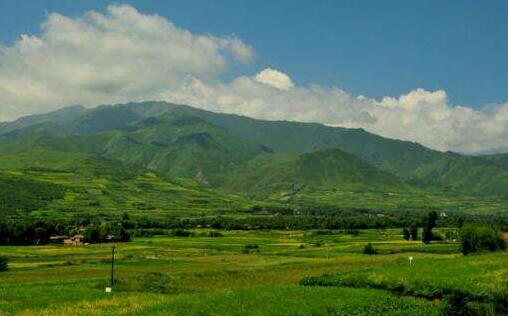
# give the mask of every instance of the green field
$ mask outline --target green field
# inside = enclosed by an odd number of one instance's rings
[[[43,246],[0,246],[0,256],[9,257],[9,271],[0,273],[0,315],[237,315],[440,315],[451,305],[450,297],[466,297],[468,306],[482,314],[492,314],[507,302],[508,286],[508,255],[506,251],[465,256],[459,253],[459,245],[455,243],[433,243],[425,246],[419,241],[406,241],[401,238],[399,229],[377,230],[362,230],[358,235],[340,231],[221,231],[222,237],[201,237],[206,230],[198,229],[192,237],[157,236],[150,238],[135,238],[131,243],[116,243],[115,285],[112,293],[105,293],[104,288],[109,285],[111,244],[76,246],[49,245]],[[361,249],[370,241],[379,250],[379,255],[364,255]],[[412,267],[408,263],[408,256],[414,257]]]
[[[482,249],[505,249],[500,231],[508,232],[508,155],[469,156],[432,150],[416,143],[384,138],[360,129],[335,128],[318,124],[260,120],[205,111],[183,105],[151,101],[118,105],[106,105],[91,109],[76,106],[0,125],[0,270],[7,256],[10,271],[0,272],[0,314],[43,315],[492,315],[508,315],[508,252],[476,252]],[[116,279],[112,293],[104,292],[109,283],[111,240],[128,240],[132,242],[117,244]],[[68,246],[48,244],[51,239],[79,234],[92,245]],[[363,254],[365,245],[372,243],[374,255]],[[402,235],[402,228],[407,233],[419,240],[406,241]],[[415,258],[410,267],[408,257]]]

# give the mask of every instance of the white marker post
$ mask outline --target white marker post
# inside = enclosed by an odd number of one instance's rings
[[[411,255],[410,257],[408,257],[409,261],[409,265],[411,268],[412,264],[413,258]]]
[[[106,287],[105,290],[106,293],[111,293],[112,292],[112,288],[110,287]]]

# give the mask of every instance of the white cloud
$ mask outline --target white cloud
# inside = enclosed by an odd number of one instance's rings
[[[255,78],[256,81],[278,89],[287,91],[287,90],[291,89],[294,85],[288,75],[279,71],[270,68],[266,68],[256,75]]]
[[[363,96],[355,97],[338,88],[313,85],[307,87],[297,86],[287,90],[274,89],[258,80],[261,73],[253,77],[240,77],[229,83],[216,82],[208,85],[196,78],[187,80],[181,89],[165,91],[159,98],[182,103],[192,104],[208,110],[245,115],[263,119],[278,120],[290,120],[308,122],[320,122],[328,125],[355,128],[363,128],[371,132],[387,137],[418,142],[426,146],[440,150],[450,150],[462,152],[475,152],[506,147],[508,143],[508,103],[489,107],[478,110],[460,106],[453,106],[448,103],[446,92],[440,90],[431,92],[421,89],[417,89],[399,97],[386,97],[379,101]]]
[[[89,12],[77,18],[69,18],[56,13],[50,14],[42,27],[41,36],[22,35],[16,43],[9,47],[0,47],[0,119],[9,119],[22,115],[50,110],[69,104],[80,104],[91,106],[101,103],[113,103],[149,99],[162,90],[178,86],[184,76],[192,76],[205,80],[216,80],[217,76],[224,71],[229,55],[237,62],[249,62],[254,54],[251,48],[235,37],[220,38],[208,35],[195,34],[175,26],[169,21],[159,16],[141,14],[132,7],[123,5],[108,6],[106,14],[95,12]]]
[[[177,27],[161,16],[141,14],[130,6],[117,5],[108,7],[106,13],[90,12],[76,18],[70,18],[54,13],[47,17],[40,36],[24,35],[10,47],[0,47],[0,120],[12,119],[25,114],[45,112],[65,105],[78,104],[93,106],[100,104],[156,99],[188,104],[215,111],[240,114],[263,119],[280,119],[322,123],[334,126],[359,127],[383,136],[418,142],[435,149],[471,152],[508,147],[508,103],[474,109],[449,104],[446,92],[417,89],[399,97],[387,97],[377,100],[364,96],[353,96],[339,88],[316,85],[302,86],[295,85],[287,74],[271,68],[265,69],[253,76],[241,76],[227,83],[219,79],[231,60],[242,63],[251,61],[254,57],[253,49],[237,38],[195,34]]]

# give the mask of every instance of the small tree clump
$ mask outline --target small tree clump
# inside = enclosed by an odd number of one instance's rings
[[[424,227],[422,235],[422,239],[423,243],[428,244],[433,239],[433,235],[432,231],[435,226],[436,226],[436,222],[438,217],[437,213],[435,211],[431,211],[428,215],[427,220]]]
[[[243,247],[245,248],[241,251],[244,253],[258,252],[260,251],[259,246],[258,244],[247,244]]]
[[[418,240],[418,227],[413,225],[409,228],[411,239],[411,240],[415,241]]]
[[[462,252],[466,255],[470,253],[486,250],[493,251],[506,249],[506,244],[499,231],[493,227],[489,226],[482,225],[480,226],[471,224],[467,224],[462,227],[460,232],[461,248]]]
[[[6,257],[0,257],[0,272],[3,272],[8,270],[8,258]]]
[[[369,243],[364,247],[363,252],[364,254],[373,255],[377,254],[377,251],[372,244],[373,243]]]
[[[409,229],[405,227],[404,227],[402,231],[403,238],[406,240],[409,240],[411,236],[410,233]]]

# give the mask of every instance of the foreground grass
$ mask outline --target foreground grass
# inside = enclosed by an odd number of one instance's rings
[[[331,288],[308,288],[296,286],[258,287],[240,289],[236,291],[217,291],[219,292],[169,296],[165,295],[145,294],[123,296],[119,295],[104,299],[82,301],[75,304],[64,303],[56,307],[35,310],[31,309],[23,310],[19,315],[101,315],[105,314],[124,315],[371,315],[375,314],[394,315],[439,315],[439,309],[430,302],[407,297],[398,298],[384,291],[365,289]]]
[[[307,232],[274,231],[266,232],[223,232],[224,237],[168,237],[138,238],[130,243],[117,244],[116,283],[113,294],[104,293],[109,281],[111,245],[104,244],[79,247],[49,246],[0,247],[0,254],[10,258],[10,272],[0,273],[0,314],[43,315],[295,315],[435,315],[441,313],[444,304],[439,301],[394,295],[389,285],[402,286],[420,294],[430,288],[435,290],[456,289],[484,297],[500,295],[505,290],[508,277],[507,252],[465,257],[457,253],[457,245],[444,243],[422,246],[417,242],[408,242],[401,239],[399,230],[363,231],[357,236],[336,232],[324,235]],[[350,280],[346,287],[307,287],[299,285],[300,279],[340,274],[342,280]],[[361,250],[365,242],[372,242],[383,254],[374,256],[362,255]],[[259,252],[242,253],[246,244],[259,244]],[[410,254],[415,258],[413,267],[408,267],[407,258]]]

